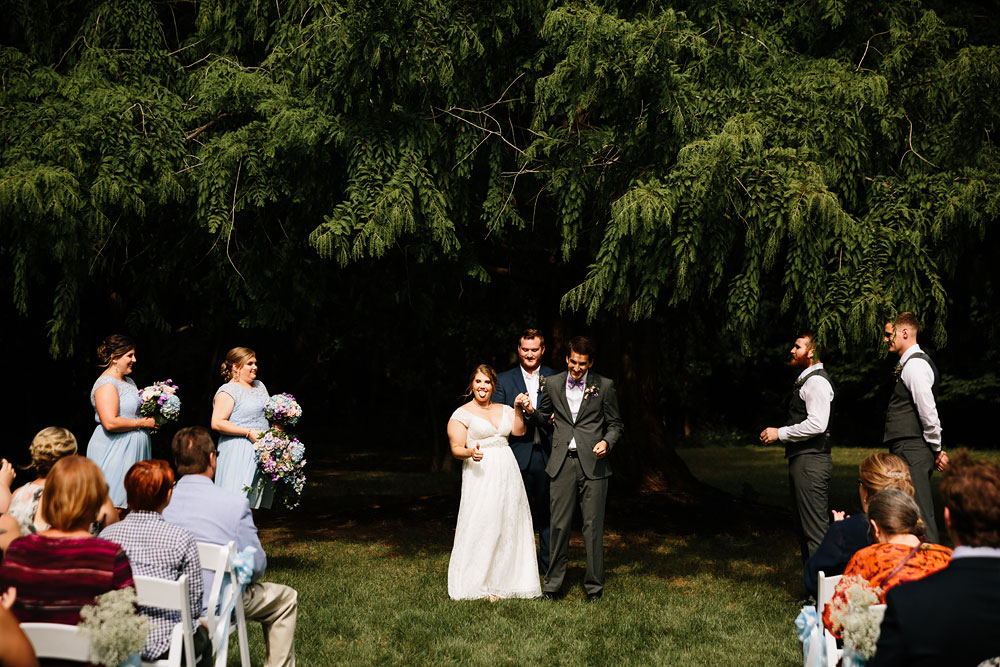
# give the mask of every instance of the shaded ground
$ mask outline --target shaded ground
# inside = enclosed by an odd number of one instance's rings
[[[423,525],[428,542],[449,544],[456,520],[461,490],[461,472],[427,473],[431,462],[419,457],[401,457],[375,453],[351,453],[309,461],[309,483],[299,508],[291,511],[280,508],[258,514],[256,519],[266,541],[275,540],[375,539],[392,543],[396,534],[407,533],[405,548],[413,548],[411,530],[416,525]],[[616,541],[627,541],[630,535],[652,531],[657,534],[678,536],[726,534],[751,536],[773,531],[786,531],[791,522],[788,510],[754,501],[754,490],[747,485],[741,498],[703,484],[700,495],[676,497],[662,494],[629,496],[615,494],[612,482],[606,521],[607,547],[613,549]],[[578,533],[574,533],[572,545],[581,546]],[[398,531],[404,525],[410,530]]]

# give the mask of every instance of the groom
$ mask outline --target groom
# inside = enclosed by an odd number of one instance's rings
[[[550,553],[549,478],[546,471],[551,449],[551,434],[545,429],[537,427],[525,418],[526,432],[523,436],[510,436],[509,440],[511,449],[518,463],[529,503],[534,528],[539,532],[539,564],[542,574],[548,570]],[[545,350],[544,338],[538,330],[529,328],[523,331],[518,341],[517,352],[519,359],[519,365],[500,374],[492,401],[515,407],[515,398],[521,394],[527,394],[533,407],[537,408],[548,377],[553,375],[553,369],[541,365],[541,358]]]
[[[584,337],[575,337],[569,343],[569,353],[566,358],[568,371],[549,378],[536,411],[525,396],[520,405],[539,427],[554,419],[552,449],[546,470],[550,478],[551,550],[549,567],[545,575],[544,596],[549,599],[560,599],[567,568],[570,532],[574,506],[580,500],[587,565],[584,586],[589,602],[602,598],[604,573],[603,568],[603,529],[608,481],[611,471],[607,457],[611,449],[624,433],[613,381],[590,371],[595,351],[592,341]]]

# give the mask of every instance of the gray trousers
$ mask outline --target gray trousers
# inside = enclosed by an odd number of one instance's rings
[[[936,522],[930,480],[934,470],[935,455],[922,438],[906,438],[889,442],[889,452],[903,459],[908,464],[912,484],[915,491],[914,499],[919,509],[926,528],[926,542],[940,544]]]
[[[828,528],[830,520],[829,505],[829,485],[833,467],[831,454],[827,452],[800,453],[788,459],[789,471],[789,482],[793,506],[793,522],[800,546],[802,560],[805,561],[816,551]]]
[[[579,501],[583,525],[583,535],[586,551],[586,570],[584,589],[587,594],[601,593],[603,589],[604,572],[603,563],[603,532],[608,479],[587,479],[577,458],[567,457],[556,476],[550,480],[550,559],[544,582],[544,591],[549,592],[560,592],[564,582],[568,563],[568,551],[573,514],[575,505]]]

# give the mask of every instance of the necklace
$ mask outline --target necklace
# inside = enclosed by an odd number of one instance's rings
[[[485,411],[489,411],[492,405],[492,401],[488,401],[485,405],[485,406],[476,401],[476,406]]]

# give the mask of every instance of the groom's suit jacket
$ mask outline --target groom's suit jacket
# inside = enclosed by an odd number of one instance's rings
[[[623,434],[623,427],[613,381],[592,371],[587,373],[585,395],[574,421],[566,396],[566,385],[568,373],[564,371],[548,378],[537,409],[531,417],[537,425],[545,424],[554,415],[554,428],[552,438],[552,450],[546,470],[550,477],[555,477],[566,459],[569,444],[575,438],[580,463],[586,478],[597,479],[606,478],[612,474],[608,455],[597,459],[592,448],[601,440],[606,440],[608,454]]]
[[[537,432],[540,447],[544,463],[548,462],[551,449],[551,434],[546,423],[545,428],[539,427],[536,423],[526,420],[526,433],[521,436],[509,436],[509,443],[519,466],[522,471],[528,467]],[[520,365],[498,374],[497,385],[492,401],[514,407],[514,400],[516,396],[527,391]],[[554,371],[546,366],[541,366],[539,370],[540,374],[547,379],[553,375]],[[539,404],[545,389],[540,386],[538,398]]]

